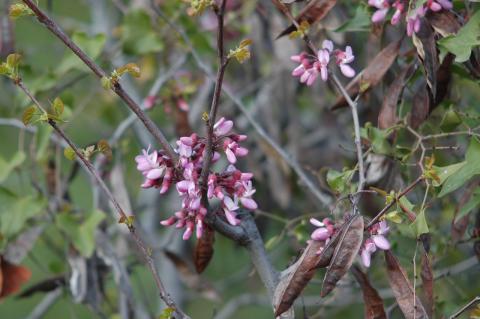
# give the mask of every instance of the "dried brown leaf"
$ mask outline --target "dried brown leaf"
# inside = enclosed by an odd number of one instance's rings
[[[295,19],[299,24],[305,21],[310,25],[312,25],[317,22],[324,18],[331,10],[336,4],[337,0],[311,0],[299,14]],[[292,32],[296,30],[296,26],[292,24],[278,35],[277,39]],[[276,1],[272,1],[275,3]],[[279,9],[283,11],[285,10]]]
[[[353,266],[351,270],[354,276],[361,287],[365,306],[365,310],[364,319],[386,319],[387,317],[384,308],[383,301],[377,291],[370,283],[368,278],[366,274],[361,271],[359,267]]]
[[[211,228],[207,226],[204,231],[202,237],[198,239],[196,245],[194,253],[194,262],[197,273],[201,273],[205,270],[213,256],[214,252],[214,247],[213,247],[215,239],[215,232]]]
[[[434,280],[432,267],[429,255],[425,252],[422,256],[421,265],[421,275],[423,291],[423,298],[426,311],[429,317],[433,317],[434,307]]]
[[[397,106],[402,96],[406,83],[415,70],[414,64],[410,64],[402,70],[394,81],[389,87],[386,94],[379,113],[378,120],[378,127],[381,129],[385,129],[389,128],[394,125],[397,121]]]
[[[390,68],[398,55],[402,39],[391,43],[378,53],[371,61],[368,66],[357,75],[346,87],[347,92],[351,97],[355,97],[360,92],[364,92],[375,86],[379,83]],[[330,109],[334,110],[348,105],[344,97],[342,95]]]
[[[418,55],[422,63],[426,78],[427,83],[430,89],[431,93],[434,98],[436,97],[437,89],[437,71],[439,67],[438,55],[435,38],[435,34],[433,29],[427,20],[423,19],[421,25],[420,30],[412,36],[413,42],[417,50]]]
[[[388,250],[384,252],[385,256],[388,279],[397,302],[406,319],[410,319],[417,318],[415,319],[429,318],[423,306],[418,297],[415,295],[413,287],[408,278],[404,270],[401,266],[396,257]]]
[[[324,242],[316,241],[311,241],[298,260],[285,271],[285,275],[281,278],[280,282],[277,286],[274,295],[274,300],[275,316],[278,316],[285,312],[289,309],[300,294],[313,277],[316,269],[328,266],[333,255],[337,244],[343,230],[346,225],[346,223],[341,226],[339,231],[333,236],[326,246],[324,246]],[[317,254],[320,248],[322,250],[321,254]]]
[[[458,21],[454,13],[446,10],[442,10],[438,12],[435,12],[430,10],[426,17],[432,26],[434,30],[438,33],[443,37],[454,35],[458,32],[461,27],[461,25]]]
[[[18,291],[23,284],[30,279],[31,275],[31,271],[27,268],[23,266],[17,265],[12,264],[5,260],[0,256],[0,269],[1,267],[0,276],[0,299],[4,298]]]
[[[350,268],[362,244],[364,228],[364,221],[363,217],[359,215],[355,215],[348,220],[339,237],[335,250],[328,268],[325,275],[322,286],[321,297],[325,297],[329,293],[335,288],[337,283],[347,272]]]

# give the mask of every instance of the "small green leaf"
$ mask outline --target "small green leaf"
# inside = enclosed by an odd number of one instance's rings
[[[34,106],[29,106],[24,112],[22,116],[22,121],[25,126],[26,126],[32,123],[33,116],[34,116],[36,111],[36,107]]]
[[[64,155],[66,159],[67,157],[67,159],[72,161],[75,160],[76,156],[76,154],[74,150],[70,147],[66,147],[64,150]]]
[[[7,56],[6,62],[8,66],[14,69],[17,68],[20,63],[21,59],[21,55],[16,53],[12,53]]]
[[[63,114],[64,110],[64,104],[62,100],[58,97],[54,100],[53,104],[53,108],[54,114],[58,117],[59,117]]]
[[[105,214],[101,211],[95,210],[87,216],[83,222],[80,222],[79,216],[69,213],[64,213],[57,215],[55,221],[58,227],[65,232],[65,233],[71,240],[74,246],[81,254],[83,256],[88,258],[91,257],[95,248],[95,232],[98,226],[105,218]]]
[[[458,189],[472,178],[480,173],[480,142],[474,137],[470,139],[470,144],[467,150],[465,164],[456,171],[455,174],[451,174],[446,180],[443,185],[442,189],[438,196],[442,197]]]
[[[108,158],[110,159],[112,156],[112,151],[110,146],[107,140],[101,139],[97,144],[97,149],[102,153]]]
[[[168,307],[164,309],[162,313],[159,317],[159,319],[172,319],[175,312],[175,309],[170,307]]]
[[[440,125],[441,130],[445,132],[449,132],[453,131],[456,127],[462,123],[462,119],[461,118],[457,112],[451,108],[445,112],[441,122]]]
[[[120,77],[126,73],[127,73],[137,78],[140,77],[141,73],[140,68],[137,64],[133,63],[129,63],[115,70],[117,71],[118,77]]]
[[[19,167],[25,160],[26,159],[26,155],[23,151],[19,151],[8,161],[7,161],[1,157],[0,158],[0,183],[4,182],[15,168]]]
[[[471,199],[461,208],[457,215],[455,219],[455,223],[461,219],[465,216],[466,216],[474,209],[480,205],[480,194],[478,191],[477,193],[473,195]]]
[[[101,78],[101,84],[103,88],[108,90],[111,89],[112,85],[112,82],[110,78],[105,76]]]
[[[385,218],[388,220],[398,224],[402,223],[402,218],[401,214],[397,211],[396,210],[391,212],[390,212],[385,215]]]
[[[128,216],[124,215],[126,216],[121,216],[118,222],[120,224],[125,224],[128,228],[132,228],[134,226],[135,216],[131,215]]]
[[[420,235],[424,234],[429,233],[429,230],[425,215],[425,210],[422,210],[417,216],[415,220],[411,225],[410,223],[410,228],[417,239]]]
[[[456,56],[455,61],[458,62],[466,62],[470,57],[473,48],[480,45],[480,9],[470,18],[466,25],[463,26],[457,34],[453,36],[449,36],[442,39],[437,42],[441,50],[450,52]]]
[[[27,5],[23,4],[12,4],[9,9],[9,15],[12,19],[16,19],[21,17],[24,16],[30,15],[34,15],[34,13]]]
[[[454,174],[461,168],[466,164],[465,160],[464,162],[462,162],[442,167],[434,166],[433,167],[440,181],[432,180],[432,184],[434,187],[438,187],[442,185],[446,180],[449,177]]]
[[[371,18],[369,12],[368,7],[364,5],[358,5],[356,9],[354,17],[346,22],[338,28],[333,31],[336,32],[365,32],[370,30],[371,21],[370,20]]]
[[[343,194],[349,192],[352,185],[351,180],[356,170],[344,170],[342,173],[332,169],[327,172],[327,177],[326,175],[327,182],[330,187],[334,192]]]

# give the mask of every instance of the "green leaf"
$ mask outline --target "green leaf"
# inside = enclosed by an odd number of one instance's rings
[[[22,116],[22,121],[25,126],[26,126],[32,123],[33,117],[34,116],[36,111],[36,107],[34,106],[29,106],[24,112]]]
[[[435,171],[440,180],[441,181],[436,181],[435,179],[431,180],[434,187],[438,187],[442,185],[446,180],[449,177],[455,173],[466,164],[466,160],[462,162],[442,167],[434,166],[432,167]]]
[[[24,227],[27,221],[41,213],[44,209],[46,205],[46,201],[42,199],[38,199],[30,195],[21,198],[3,193],[0,196],[0,233],[6,238],[11,238],[18,234]]]
[[[456,222],[461,219],[465,216],[469,214],[472,210],[480,205],[480,192],[477,191],[477,193],[473,195],[470,199],[461,209],[458,213],[455,219],[455,223]]]
[[[480,142],[475,138],[470,138],[470,144],[467,151],[466,156],[465,164],[454,173],[456,174],[451,174],[446,180],[438,197],[442,197],[458,189],[472,178],[480,173]]]
[[[13,69],[17,68],[21,60],[21,55],[16,53],[12,53],[7,56],[6,62],[9,67]]]
[[[55,220],[56,224],[70,239],[75,248],[85,257],[91,257],[95,248],[95,233],[96,229],[106,216],[102,211],[96,210],[87,216],[83,222],[80,222],[78,215],[67,213],[58,214]]]
[[[106,42],[106,36],[103,34],[98,34],[94,36],[90,36],[83,32],[77,32],[72,35],[72,39],[90,58],[94,60],[99,57],[103,49]],[[73,69],[82,70],[80,71],[88,72],[89,70],[79,58],[69,50],[64,57],[58,66],[57,71],[59,74],[63,74]]]
[[[458,33],[454,36],[449,36],[442,39],[437,42],[441,50],[450,52],[456,56],[455,61],[458,62],[466,62],[470,57],[472,49],[480,44],[480,9],[470,18],[466,25],[463,26]]]
[[[139,78],[141,74],[140,68],[137,64],[133,63],[129,63],[125,65],[116,69],[116,73],[117,72],[119,77],[121,77],[123,74],[128,73],[134,77]]]
[[[53,104],[53,108],[54,114],[58,117],[59,117],[63,114],[64,110],[64,104],[62,100],[58,97],[54,100]]]
[[[333,31],[336,32],[355,32],[370,31],[371,19],[369,12],[368,7],[364,5],[359,5],[356,9],[355,13],[352,19],[349,20]]]
[[[122,27],[122,34],[121,38],[123,45],[123,49],[127,54],[136,55],[140,55],[158,52],[162,50],[164,46],[160,38],[153,30],[152,21],[149,14],[144,10],[139,9],[131,11],[125,15]]]
[[[385,218],[388,220],[398,224],[402,223],[402,216],[399,212],[395,210],[395,211],[390,212],[385,215]]]
[[[175,309],[170,307],[166,307],[168,308],[165,308],[161,314],[160,313],[159,319],[169,319],[173,318],[174,312],[175,314]]]
[[[22,151],[18,151],[9,161],[7,161],[1,157],[0,158],[0,183],[3,183],[8,177],[13,170],[19,166],[24,162],[26,158],[26,154]]]
[[[374,153],[378,154],[389,155],[392,153],[392,148],[390,144],[387,139],[390,133],[390,132],[386,130],[382,130],[372,126],[371,123],[367,123],[362,130],[361,135],[370,141],[372,148]]]
[[[52,136],[53,129],[51,126],[47,125],[39,125],[37,128],[37,132],[35,137],[36,139],[36,154],[35,159],[38,161],[43,160],[46,156],[50,140],[51,134]]]
[[[424,234],[429,233],[429,230],[427,222],[425,216],[425,210],[422,210],[417,216],[415,220],[411,225],[410,223],[410,228],[415,236],[418,238],[421,234]]]
[[[70,147],[66,147],[64,150],[64,155],[67,159],[72,161],[75,160],[76,156],[76,154],[74,150]]]
[[[445,132],[450,132],[454,130],[458,125],[462,123],[462,119],[461,118],[457,112],[451,108],[445,112],[441,122],[440,125],[441,130]]]
[[[331,169],[327,173],[326,179],[328,184],[333,191],[337,193],[344,193],[349,192],[352,185],[351,180],[356,170],[345,170],[341,172]]]

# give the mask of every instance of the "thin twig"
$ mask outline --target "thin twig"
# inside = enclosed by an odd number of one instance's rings
[[[94,74],[101,79],[106,76],[106,72],[102,69],[76,45],[64,31],[59,27],[57,23],[50,19],[46,13],[42,11],[34,1],[30,0],[22,0],[34,13],[40,23],[41,23],[56,36],[76,55],[89,67]],[[172,160],[176,161],[177,157],[172,147],[162,132],[148,116],[143,112],[141,108],[122,87],[118,82],[111,88],[127,105],[137,116],[156,140],[164,149],[167,154]]]
[[[469,308],[474,305],[480,302],[480,296],[478,296],[476,297],[464,306],[458,311],[456,313],[449,317],[449,319],[454,319],[458,317],[463,313]]]
[[[218,109],[225,71],[229,61],[229,59],[225,58],[224,49],[224,19],[226,0],[222,0],[220,6],[215,8],[215,12],[217,16],[217,23],[218,25],[217,40],[218,62],[219,64],[215,84],[214,93],[207,122],[207,137],[206,150],[200,178],[202,190],[202,200],[205,206],[208,205],[207,190],[207,180],[214,152],[214,125]]]
[[[420,183],[424,179],[423,175],[419,177],[416,180],[406,188],[378,213],[370,222],[364,229],[368,229],[373,225],[378,222],[378,221],[392,206],[404,196],[414,189],[416,185]]]
[[[121,219],[126,220],[129,218],[122,208],[94,167],[73,142],[57,124],[54,120],[48,119],[48,123],[56,132],[72,149],[80,160],[87,171],[91,174],[110,200]],[[128,225],[129,230],[137,245],[140,249],[154,278],[155,282],[160,293],[160,297],[168,306],[172,308],[183,318],[189,318],[176,304],[165,289],[163,284],[154,265],[153,259],[152,259],[148,250],[143,242],[136,232],[134,225]],[[30,99],[39,109],[46,113],[45,109],[22,82],[21,79],[15,82],[17,85]]]

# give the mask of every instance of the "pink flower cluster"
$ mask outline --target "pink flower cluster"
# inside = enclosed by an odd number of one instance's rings
[[[360,253],[362,261],[365,267],[370,267],[371,261],[371,256],[378,248],[382,250],[390,250],[390,243],[385,236],[389,233],[389,228],[386,221],[383,220],[378,223],[374,225],[370,228],[370,238],[366,239],[364,243]]]
[[[335,56],[336,63],[339,67],[342,73],[347,77],[351,77],[355,76],[355,72],[348,64],[354,60],[354,55],[350,46],[346,47],[345,51],[333,49],[333,42],[329,40],[324,40],[321,48],[314,57],[303,52],[298,55],[291,56],[291,60],[301,64],[292,71],[292,76],[300,78],[300,82],[310,86],[315,82],[319,74],[323,81],[327,81],[328,77],[328,67],[331,55]]]
[[[142,187],[147,188],[153,187],[160,188],[160,194],[165,193],[174,181],[177,192],[182,200],[182,209],[169,218],[160,223],[165,226],[170,226],[176,223],[176,228],[186,228],[182,239],[189,240],[195,228],[198,239],[202,236],[204,227],[204,219],[208,211],[202,204],[202,193],[200,183],[200,179],[206,148],[206,139],[199,137],[196,133],[190,136],[182,137],[176,142],[178,147],[176,151],[179,155],[179,160],[176,166],[162,151],[155,151],[143,150],[143,154],[136,157],[137,168],[146,177]],[[228,222],[233,225],[237,225],[241,222],[237,217],[237,212],[240,208],[240,204],[247,209],[254,210],[258,206],[251,196],[256,192],[252,185],[253,174],[242,172],[233,166],[236,162],[238,157],[242,157],[248,155],[248,150],[238,144],[246,139],[246,135],[230,134],[234,122],[221,118],[214,126],[214,152],[211,164],[218,162],[221,157],[221,151],[225,154],[229,164],[221,173],[209,172],[208,179],[208,188],[207,195],[208,199],[217,199],[221,201],[222,208]]]
[[[318,220],[314,218],[311,218],[310,221],[311,224],[317,227],[318,228],[314,230],[311,235],[311,239],[315,241],[322,241],[326,243],[324,244],[327,244],[336,231],[334,224],[329,218],[325,218],[321,221]],[[317,253],[318,254],[322,253],[323,247],[318,250]]]
[[[407,27],[407,33],[409,37],[420,30],[421,20],[429,10],[436,12],[443,9],[448,10],[452,9],[453,6],[450,0],[427,0],[425,4],[417,9],[417,10],[406,17]],[[388,0],[369,0],[368,4],[377,9],[371,19],[373,23],[378,23],[384,21],[390,9],[394,7],[395,11],[391,19],[392,26],[398,24],[402,15],[405,13],[406,5],[405,1],[401,0],[390,1]]]

